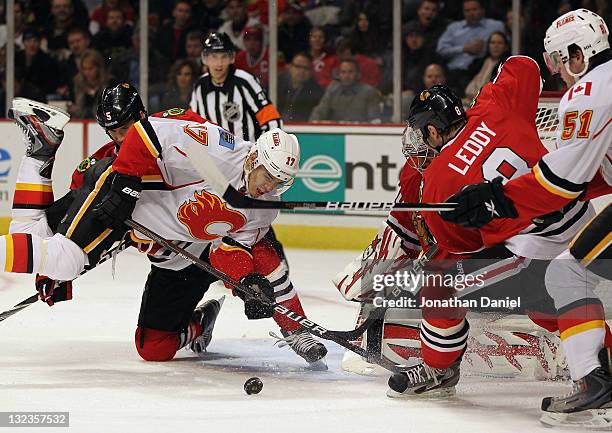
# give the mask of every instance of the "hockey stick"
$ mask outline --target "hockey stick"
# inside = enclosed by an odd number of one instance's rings
[[[137,222],[129,218],[124,224],[141,233],[195,265],[233,287],[247,296],[251,297],[258,298],[263,302],[273,306],[276,312],[283,315],[298,324],[304,329],[310,333],[324,339],[332,341],[343,347],[364,357],[368,357],[367,351],[360,347],[349,342],[345,337],[355,331],[331,331],[279,304],[268,298],[263,293],[257,293],[250,288],[241,284],[222,272],[214,268],[208,263],[192,254]],[[369,356],[369,359],[373,362],[394,373],[403,371],[396,364],[387,359],[380,356],[376,357]]]
[[[15,305],[10,309],[0,313],[0,322],[15,314],[20,311],[29,306],[37,302],[39,298],[39,294],[37,293]],[[99,262],[95,265],[97,266],[101,264],[109,259],[113,256],[115,252],[118,253],[126,249],[129,245],[129,241],[123,239],[120,244],[105,253],[105,255],[101,256]],[[88,270],[83,270],[77,277],[77,278],[92,270],[92,268]]]
[[[241,209],[275,209],[298,210],[345,211],[388,211],[392,210],[405,211],[450,211],[455,209],[456,203],[405,203],[383,202],[347,202],[325,201],[275,201],[261,200],[248,197],[236,190],[226,179],[210,156],[204,145],[193,144],[187,148],[186,152],[194,167],[199,173],[215,190],[226,201],[233,207]]]

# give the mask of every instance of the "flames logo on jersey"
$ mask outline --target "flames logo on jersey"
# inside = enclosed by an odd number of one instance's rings
[[[227,204],[223,202],[219,197],[204,190],[200,192],[195,192],[193,200],[189,199],[180,206],[177,213],[178,220],[188,229],[190,234],[196,239],[211,240],[225,235],[230,232],[235,232],[247,223],[246,217],[241,212],[227,208]]]

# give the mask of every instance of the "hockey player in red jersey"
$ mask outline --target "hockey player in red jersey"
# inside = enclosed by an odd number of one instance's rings
[[[149,252],[154,262],[145,290],[136,338],[138,351],[144,359],[161,361],[171,359],[179,348],[201,337],[207,337],[198,346],[203,350],[210,338],[202,333],[218,313],[219,304],[210,306],[207,317],[205,309],[199,308],[194,311],[195,306],[214,278],[193,266],[187,266],[180,258],[167,256],[165,251],[154,245],[150,245]],[[182,243],[183,247],[206,259],[209,253],[211,262],[244,283],[259,285],[286,307],[303,314],[299,300],[285,269],[272,248],[263,240],[256,241],[259,234],[265,234],[265,223],[251,240],[256,242],[251,247],[240,240],[233,242],[231,235],[223,237],[222,241],[212,247],[209,241],[217,236]],[[268,194],[278,186],[289,187],[293,180],[287,177],[282,182],[270,175],[268,170],[271,151],[266,143],[256,143],[247,157],[245,172],[248,193],[256,196]],[[284,333],[283,344],[288,345],[298,354],[310,362],[315,362],[325,356],[326,348],[300,329],[296,324],[282,317],[275,317]],[[88,199],[98,191],[94,188],[76,208],[72,205],[68,212],[68,223],[78,231],[79,224],[74,220],[88,220],[87,210],[83,215],[83,206],[93,207]],[[245,312],[249,318],[271,317],[274,312],[246,298],[245,303]],[[223,146],[240,149],[243,155],[248,149],[242,140],[235,142],[230,134],[220,130],[219,137]],[[167,118],[204,121],[193,112],[186,113],[170,110],[160,116]],[[54,299],[60,291],[52,284],[47,284],[46,299]],[[161,185],[152,178],[145,187],[152,191]],[[111,169],[100,166],[99,162],[91,165],[104,175]],[[16,120],[26,123],[36,121],[30,117],[17,115]],[[275,143],[279,143],[282,133],[278,131]],[[93,237],[85,231],[81,231],[81,236]],[[298,162],[299,152],[293,160],[296,167]],[[96,263],[89,253],[90,265]],[[104,239],[107,229],[98,237]],[[83,171],[90,173],[84,162]],[[38,126],[45,128],[44,123],[38,121]],[[112,194],[102,195],[105,199],[109,199]],[[104,118],[113,114],[103,112]],[[196,135],[195,139],[202,139],[203,135]],[[228,209],[226,213],[231,214],[235,212]],[[106,145],[108,152],[113,146]],[[180,223],[189,223],[184,218]],[[175,302],[168,297],[176,297]],[[173,290],[167,290],[171,284]],[[100,180],[96,186],[100,188]]]
[[[495,80],[484,87],[466,117],[458,99],[447,88],[435,86],[419,95],[411,108],[409,124],[412,129],[412,140],[423,147],[433,148],[439,153],[424,172],[421,196],[423,203],[443,200],[463,185],[471,183],[471,179],[492,179],[503,176],[507,180],[526,172],[547,152],[539,140],[534,121],[540,87],[539,67],[529,57],[513,56],[501,67]],[[494,286],[499,281],[514,282],[516,287],[510,295],[517,294],[516,290],[527,285],[521,278],[526,278],[526,273],[519,270],[528,264],[524,258],[543,260],[554,258],[576,233],[578,229],[594,212],[589,203],[575,202],[561,215],[547,215],[538,219],[538,225],[525,224],[525,232],[518,236],[510,237],[502,224],[488,230],[463,229],[447,223],[434,213],[422,213],[425,228],[440,249],[437,258],[455,261],[469,257],[495,259],[497,268],[489,268],[485,285]],[[421,336],[423,363],[409,369],[403,374],[394,375],[390,380],[391,396],[439,392],[444,393],[454,392],[454,386],[459,377],[459,362],[467,344],[468,330],[464,308],[422,308]],[[453,296],[447,288],[425,286],[421,295],[430,299],[445,300]],[[529,283],[529,290],[535,293],[543,292],[544,275],[540,269],[539,291]],[[530,309],[537,309],[544,299],[534,299]],[[535,261],[530,266],[537,270],[542,267]],[[515,280],[508,279],[512,274],[517,275]],[[528,292],[523,292],[522,296],[528,299]],[[503,241],[503,247],[495,247]]]
[[[567,205],[580,197],[594,197],[612,193],[612,107],[609,96],[612,89],[612,52],[609,45],[609,31],[603,19],[591,11],[582,9],[569,12],[555,20],[546,32],[544,57],[551,73],[560,75],[569,87],[559,104],[559,121],[563,128],[557,136],[557,150],[546,155],[527,173],[502,186],[483,183],[471,185],[447,199],[458,204],[457,210],[441,214],[447,220],[468,227],[486,227],[504,220],[509,228],[518,231],[525,220]],[[565,396],[545,398],[542,403],[542,422],[549,425],[595,425],[608,428],[612,403],[612,378],[609,353],[604,348],[604,312],[601,302],[593,290],[602,279],[612,279],[612,231],[612,207],[609,203],[597,216],[588,222],[568,248],[551,263],[546,275],[547,290],[553,296],[558,312],[562,343],[575,386],[573,392]],[[490,210],[513,209],[510,214]]]

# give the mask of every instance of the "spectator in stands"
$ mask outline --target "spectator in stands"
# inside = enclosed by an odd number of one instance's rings
[[[502,22],[484,17],[484,9],[479,0],[463,0],[463,8],[464,20],[451,23],[438,41],[437,52],[446,60],[449,71],[449,81],[457,87],[463,90],[470,78],[468,71],[470,64],[476,59],[484,56],[486,49],[486,41],[493,31],[504,32],[504,26]]]
[[[45,36],[47,40],[47,47],[50,52],[56,51],[59,59],[62,55],[61,50],[68,50],[67,37],[67,33],[72,27],[79,26],[84,28],[88,28],[88,19],[83,22],[75,20],[74,6],[72,0],[52,0],[51,5],[51,16],[47,24],[45,32]]]
[[[495,75],[500,62],[503,62],[510,55],[509,42],[505,34],[501,32],[493,32],[489,37],[487,44],[487,58],[474,62],[470,68],[470,73],[476,73],[468,84],[465,90],[465,98],[464,103],[468,104],[484,85],[490,81]]]
[[[133,26],[135,15],[134,10],[127,0],[102,0],[102,4],[98,5],[91,13],[91,19],[89,27],[90,32],[95,35],[99,30],[106,27],[107,19],[107,15],[109,11],[118,8],[123,11],[126,23]]]
[[[15,67],[23,73],[22,77],[27,86],[33,88],[33,92],[45,94],[45,95],[54,93],[59,84],[57,80],[59,74],[57,64],[50,56],[41,50],[41,36],[38,31],[32,28],[28,28],[23,33],[24,50],[16,53],[15,58]]]
[[[292,61],[286,68],[285,72],[279,75],[278,90],[278,104],[279,110],[284,120],[304,122],[308,121],[313,110],[320,100],[323,94],[323,90],[317,83],[313,77],[313,66],[312,57],[307,52],[301,52],[294,55]]]
[[[353,59],[346,59],[341,61],[339,72],[339,81],[331,84],[326,90],[320,102],[314,109],[310,117],[310,121],[319,121],[323,120],[341,122],[349,121],[377,123],[381,121],[381,108],[379,95],[373,87],[359,82],[359,64]]]
[[[244,37],[244,32],[247,27],[257,26],[258,21],[248,17],[246,0],[229,0],[225,9],[227,14],[228,18],[219,28],[218,31],[227,34],[237,50],[245,50]]]
[[[206,34],[213,30],[217,30],[224,22],[222,15],[226,7],[225,0],[197,0],[193,2],[193,11],[197,21],[195,26],[202,32]]]
[[[160,27],[155,37],[153,45],[168,61],[172,63],[179,58],[182,58],[186,56],[185,46],[186,36],[192,28],[191,26],[192,18],[192,10],[191,3],[186,0],[177,0],[172,11],[172,19],[168,22]]]
[[[166,110],[172,108],[189,108],[189,104],[194,83],[200,75],[198,65],[189,59],[180,59],[172,66],[168,75],[168,81],[164,92],[161,97],[161,105],[156,111]]]
[[[290,62],[295,53],[303,51],[308,51],[309,45],[308,39],[312,26],[309,20],[304,14],[301,6],[296,2],[289,4],[282,15],[282,23],[279,27],[278,32],[278,45],[279,51],[283,53],[285,62]]]
[[[269,78],[269,48],[263,46],[263,29],[260,25],[252,27],[247,27],[245,30],[244,40],[245,50],[236,53],[235,64],[237,68],[245,70],[258,78],[267,89]],[[277,66],[279,73],[284,67],[284,62],[279,60]]]
[[[105,27],[100,30],[92,39],[92,46],[101,53],[104,57],[112,60],[118,57],[120,51],[130,50],[132,43],[132,29],[130,25],[126,23],[124,13],[122,9],[116,8],[107,11],[107,18]]]
[[[70,52],[70,56],[59,64],[59,68],[60,86],[57,90],[58,95],[64,99],[70,99],[70,92],[74,84],[74,78],[79,72],[78,68],[82,55],[90,46],[90,34],[86,29],[78,28],[74,28],[68,32],[67,39]]]
[[[410,21],[408,21],[407,26],[415,27],[418,25],[424,37],[424,46],[427,51],[431,51],[435,50],[440,36],[444,31],[446,27],[446,21],[439,16],[439,5],[437,0],[421,0],[416,13],[416,18]]]
[[[347,34],[361,12],[365,12],[377,29],[379,33],[385,40],[385,46],[390,42],[390,38],[392,34],[392,23],[393,1],[385,0],[344,0],[342,7],[340,18],[340,24],[343,28],[343,34]]]
[[[359,13],[354,26],[348,38],[353,53],[360,54],[376,59],[380,59],[382,56],[382,52],[386,47],[387,38],[383,38],[379,33],[375,24],[371,22],[371,18],[364,12]]]
[[[339,45],[337,49],[337,55],[340,61],[349,60],[354,60],[359,64],[360,76],[360,81],[373,87],[378,87],[382,76],[380,68],[376,61],[370,57],[359,54],[354,54],[352,50],[350,42],[348,40],[344,40]]]
[[[197,30],[193,30],[187,34],[186,39],[186,58],[190,60],[195,63],[198,67],[198,75],[201,75],[203,72],[203,67],[202,62],[201,55],[203,48],[203,33]]]
[[[26,12],[23,1],[15,1],[14,8],[14,42],[16,49],[24,49],[23,40],[23,33],[27,27],[26,18]],[[6,24],[2,24],[0,27],[0,47],[5,47],[7,39],[7,33]]]
[[[326,32],[320,27],[313,27],[310,32],[309,37],[309,53],[313,60],[313,74],[314,78],[321,87],[325,89],[332,82],[334,69],[335,71],[339,65],[339,58],[326,48]]]
[[[402,75],[403,79],[402,90],[404,96],[408,96],[413,95],[421,88],[423,72],[426,66],[432,63],[442,63],[442,59],[433,50],[428,50],[425,46],[425,36],[423,32],[423,28],[419,23],[412,21],[404,27],[406,33],[404,38],[405,44],[403,52],[404,57]]]
[[[73,93],[74,97],[74,103],[69,106],[68,110],[73,117],[84,119],[93,119],[95,116],[95,109],[99,95],[104,87],[109,83],[109,75],[105,67],[104,60],[101,54],[93,49],[88,49],[82,55],[78,74],[74,77],[74,89]]]
[[[140,62],[139,58],[140,44],[140,35],[137,30],[132,35],[132,46],[130,50],[122,53],[119,57],[115,58],[111,64],[111,75],[119,81],[124,81],[128,82],[137,88],[141,88],[140,83]],[[149,44],[148,62],[149,64],[149,86],[157,87],[148,93],[151,95],[159,95],[161,92],[161,87],[165,85],[166,77],[167,79],[168,63],[167,58],[160,54],[155,48],[153,44]]]
[[[439,64],[434,63],[427,66],[424,70],[422,76],[422,80],[420,85],[415,92],[407,92],[402,94],[401,104],[402,116],[406,116],[409,112],[409,109],[415,96],[424,90],[429,88],[437,84],[447,84],[446,75],[443,66]]]

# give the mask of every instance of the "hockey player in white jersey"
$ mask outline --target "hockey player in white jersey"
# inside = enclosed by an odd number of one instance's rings
[[[282,305],[304,316],[301,304],[284,268],[270,246],[260,241],[278,212],[274,211],[255,212],[234,210],[222,201],[191,166],[182,149],[192,144],[206,146],[215,160],[237,188],[252,196],[273,199],[292,184],[299,162],[299,145],[296,138],[278,130],[270,131],[254,144],[233,137],[230,133],[192,113],[174,113],[168,118],[143,119],[128,131],[116,162],[129,161],[128,173],[117,173],[111,165],[103,171],[92,189],[85,191],[83,199],[70,208],[54,236],[50,237],[21,233],[0,238],[8,272],[41,272],[53,279],[70,280],[89,262],[96,262],[96,255],[125,232],[122,219],[128,218],[135,206],[134,218],[167,238],[182,241],[209,244],[209,260],[213,265],[246,285],[256,285]],[[309,362],[316,362],[326,355],[325,347],[299,328],[296,324],[248,297],[245,301],[245,312],[249,318],[274,317],[285,337],[282,342]],[[171,359],[177,351],[176,333],[166,329],[146,329],[139,326],[136,336],[138,351],[144,359],[157,361]],[[45,132],[35,137],[44,144],[47,138],[58,131],[31,114],[21,113],[15,117],[25,123],[35,123],[36,130]],[[180,338],[184,345],[195,338],[202,329],[195,329]],[[152,313],[169,315],[173,312],[156,310]],[[62,137],[48,147],[57,147]],[[215,278],[208,278],[203,284],[209,285]],[[193,309],[178,313],[190,315]],[[135,205],[140,193],[144,197]],[[143,158],[141,152],[146,149],[148,153]]]
[[[515,220],[507,220],[509,224],[519,224],[523,220],[558,208],[586,193],[594,197],[612,193],[612,85],[612,54],[609,44],[609,31],[603,19],[591,11],[580,9],[566,14],[555,20],[546,32],[544,57],[551,73],[559,73],[569,88],[560,101],[558,113],[562,128],[557,137],[557,150],[544,156],[530,172],[508,183],[496,191],[489,183],[472,185],[447,199],[460,205],[456,210],[441,214],[446,220],[467,226],[478,226],[505,215],[497,215],[490,209],[499,209],[500,201],[510,201],[518,213]],[[612,410],[612,376],[609,353],[604,348],[604,315],[601,302],[593,291],[602,278],[612,279],[612,205],[608,205],[585,226],[566,251],[550,264],[546,277],[547,289],[553,298],[558,312],[562,343],[575,389],[566,396],[545,398],[542,403],[542,422],[549,425],[576,425],[609,427]]]

